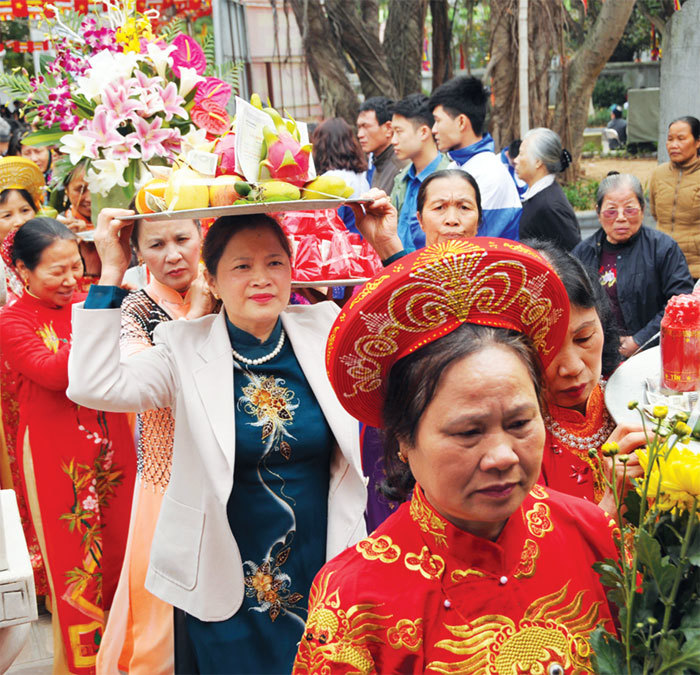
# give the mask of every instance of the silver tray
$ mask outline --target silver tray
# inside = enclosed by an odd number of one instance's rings
[[[137,214],[131,217],[134,220],[146,218],[155,222],[166,220],[202,218],[215,218],[227,215],[240,215],[264,213],[271,213],[283,211],[300,211],[319,210],[333,208],[347,204],[370,204],[372,200],[362,199],[340,199],[282,201],[278,202],[265,202],[240,205],[230,205],[197,209],[167,211],[150,214]]]
[[[367,282],[371,278],[356,278],[352,279],[338,279],[314,281],[292,281],[292,288],[320,288],[338,286],[343,286],[348,287],[361,285]]]

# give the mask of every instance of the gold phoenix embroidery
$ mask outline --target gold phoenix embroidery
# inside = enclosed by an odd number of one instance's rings
[[[527,609],[518,623],[503,615],[486,615],[462,626],[450,625],[445,626],[455,639],[445,639],[437,642],[434,646],[465,658],[457,662],[434,661],[428,664],[427,671],[442,673],[478,673],[482,675],[502,675],[525,672],[534,675],[546,675],[549,665],[557,663],[564,669],[576,673],[591,673],[589,636],[599,621],[599,600],[584,609],[583,599],[587,591],[581,590],[567,605],[568,581],[562,589],[534,601]]]
[[[541,538],[547,533],[553,531],[554,526],[550,516],[550,511],[549,506],[541,502],[536,502],[531,510],[525,514],[528,528],[531,534],[536,537]]]
[[[385,563],[393,563],[400,559],[401,551],[398,545],[394,544],[391,538],[385,535],[374,538],[369,537],[357,543],[356,549],[366,560],[378,560]]]
[[[538,349],[545,351],[545,342],[550,330],[560,318],[562,310],[553,308],[551,300],[541,295],[551,272],[545,272],[529,279],[524,263],[512,260],[497,260],[481,269],[477,268],[486,254],[485,248],[467,242],[454,240],[432,247],[419,254],[413,264],[410,279],[403,285],[395,289],[388,301],[386,313],[359,313],[366,326],[367,333],[356,340],[352,353],[342,354],[340,358],[354,382],[352,391],[344,392],[344,396],[353,397],[359,392],[371,392],[383,385],[382,360],[398,350],[398,337],[401,332],[432,332],[431,339],[438,333],[449,331],[454,320],[465,321],[474,310],[496,317],[512,307],[518,308],[520,321],[530,328],[530,336]],[[423,345],[419,341],[414,350]]]
[[[545,499],[549,498],[549,496],[545,489],[541,485],[535,484],[529,493],[533,498],[538,499]]]
[[[487,574],[477,569],[470,568],[468,569],[457,569],[453,570],[450,576],[452,582],[457,583],[471,576],[479,577],[483,578],[487,576]]]
[[[334,573],[332,571],[320,576],[314,583],[310,591],[309,615],[303,637],[294,667],[295,672],[317,672],[329,670],[324,661],[349,665],[362,674],[371,672],[374,668],[374,661],[366,643],[372,642],[383,644],[385,639],[377,633],[384,630],[378,622],[393,618],[391,614],[383,615],[376,612],[378,605],[371,603],[356,604],[346,610],[341,607],[341,601],[338,590],[329,593],[329,584]]]
[[[387,643],[396,650],[404,647],[410,651],[415,652],[419,649],[423,641],[423,619],[419,618],[414,621],[407,619],[400,619],[395,626],[387,629]]]

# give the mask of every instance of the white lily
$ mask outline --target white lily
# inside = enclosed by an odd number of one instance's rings
[[[176,46],[172,45],[167,46],[165,49],[161,49],[156,43],[150,41],[147,45],[148,58],[152,61],[157,73],[161,78],[165,78],[166,69],[168,66],[172,66],[172,60],[169,55],[176,50]]]
[[[206,129],[199,129],[192,125],[191,124],[190,130],[187,134],[183,135],[181,139],[183,155],[192,149],[209,151],[209,149],[202,146],[207,146],[208,142],[206,137],[207,135]]]
[[[87,179],[90,192],[107,196],[110,190],[116,186],[126,187],[128,183],[124,178],[124,172],[128,166],[128,162],[120,160],[106,159],[102,159],[91,162],[91,167],[87,173]]]
[[[127,79],[131,77],[138,63],[142,59],[141,55],[132,52],[126,53],[114,53],[105,49],[92,56],[88,60],[90,66],[86,76],[77,77],[78,88],[77,92],[84,95],[89,100],[100,102],[102,89],[112,82],[121,78]]]
[[[178,92],[180,96],[185,97],[188,95],[195,86],[205,79],[205,78],[197,74],[196,70],[193,68],[180,67],[180,83]]]
[[[86,157],[93,159],[97,158],[94,152],[94,139],[84,136],[79,131],[74,131],[73,133],[62,136],[60,140],[61,144],[60,151],[65,154],[68,154],[72,164],[75,165],[82,159]]]

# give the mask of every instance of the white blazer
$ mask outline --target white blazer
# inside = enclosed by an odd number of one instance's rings
[[[105,411],[138,412],[171,405],[175,419],[172,476],[164,498],[151,549],[146,588],[161,599],[204,621],[223,621],[237,612],[245,595],[240,552],[229,525],[226,508],[233,486],[235,451],[233,360],[224,312],[191,321],[173,321],[160,324],[154,334],[155,347],[121,360],[119,345],[120,309],[85,309],[78,305],[74,306],[67,396],[78,404]],[[282,323],[302,369],[332,431],[337,444],[332,458],[328,501],[327,560],[355,543],[366,534],[363,516],[367,494],[360,460],[358,423],[340,405],[327,378],[324,361],[326,339],[339,308],[333,303],[325,302],[310,306],[291,306],[281,314]]]

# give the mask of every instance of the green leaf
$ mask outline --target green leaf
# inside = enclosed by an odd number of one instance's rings
[[[655,582],[661,595],[665,597],[671,590],[677,569],[670,563],[667,557],[662,559],[660,545],[645,529],[639,529],[636,543],[639,561],[645,566]]]
[[[599,573],[601,582],[604,585],[611,588],[617,588],[622,586],[624,582],[623,576],[620,570],[617,566],[614,561],[610,560],[594,563],[593,567],[595,571]]]
[[[678,645],[678,641],[672,636],[667,636],[661,640],[659,647],[659,651],[662,658],[662,664],[656,672],[659,674],[666,672],[677,673],[688,672],[698,672],[700,669],[700,637],[686,642],[681,646]]]
[[[35,131],[22,139],[22,144],[27,145],[40,147],[57,145],[62,137],[67,133],[57,126],[53,126],[47,129]]]
[[[680,629],[683,633],[686,639],[689,640],[700,637],[700,602],[696,599],[683,614],[680,624]]]
[[[696,527],[693,534],[687,550],[687,556],[690,562],[693,566],[700,567],[700,528]]]
[[[641,496],[634,490],[629,490],[625,496],[624,503],[626,507],[626,511],[624,515],[624,518],[626,522],[638,525],[641,512]]]
[[[618,675],[625,671],[624,664],[622,644],[612,635],[606,631],[599,625],[591,635],[590,642],[593,652],[593,663],[596,673],[603,675]]]

